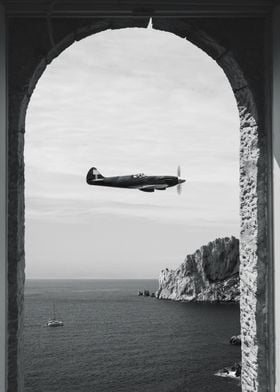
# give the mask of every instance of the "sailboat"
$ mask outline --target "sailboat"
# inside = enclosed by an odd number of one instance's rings
[[[57,327],[64,326],[64,325],[63,321],[59,320],[57,320],[56,315],[55,305],[53,302],[53,317],[47,321],[46,326],[49,327]]]

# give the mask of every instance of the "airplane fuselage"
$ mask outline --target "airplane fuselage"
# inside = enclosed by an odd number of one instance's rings
[[[166,184],[169,187],[174,186],[178,184],[178,178],[174,176],[148,176],[137,178],[131,174],[126,176],[122,176],[106,177],[102,179],[98,179],[94,180],[94,179],[87,181],[89,185],[104,186],[112,187],[127,188],[139,188],[143,186],[164,185]]]

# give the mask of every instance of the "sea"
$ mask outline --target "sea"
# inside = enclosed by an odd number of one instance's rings
[[[158,287],[158,280],[54,280],[27,280],[25,290],[25,307],[24,338],[25,392],[241,392],[239,380],[220,377],[214,374],[220,369],[240,361],[240,347],[229,345],[229,338],[240,332],[239,306],[232,304],[208,304],[175,302],[137,295],[138,290],[149,290],[154,293]],[[53,313],[53,304],[55,304],[56,316],[64,322],[64,327],[50,328],[44,326]]]

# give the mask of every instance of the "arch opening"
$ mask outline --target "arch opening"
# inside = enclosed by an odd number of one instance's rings
[[[239,234],[238,201],[238,123],[235,103],[231,92],[221,71],[211,59],[193,45],[165,32],[127,29],[100,33],[83,40],[69,54],[66,50],[47,70],[34,91],[28,113],[25,154],[26,172],[26,227],[27,243],[26,247],[27,273],[34,277],[52,277],[48,271],[53,271],[55,278],[122,278],[157,277],[164,265],[175,268],[182,262],[185,256],[215,238]],[[116,175],[140,170],[172,174],[178,161],[186,171],[188,189],[179,197],[171,189],[162,194],[144,195],[137,191],[95,190],[88,188],[85,182],[86,168],[96,164],[103,174]],[[57,307],[64,307],[58,284],[48,283],[58,296]],[[46,335],[43,329],[37,337],[41,342],[40,355],[47,346]],[[29,341],[27,345],[35,357],[36,348]],[[50,289],[47,301],[53,300],[54,294]],[[41,313],[46,316],[48,309],[43,305]],[[39,236],[37,250],[33,240]],[[27,300],[28,312],[33,304]],[[72,307],[70,322],[74,324]],[[155,259],[152,270],[150,259]],[[92,51],[95,55],[83,57]],[[86,290],[92,290],[87,281]],[[75,283],[71,290],[78,291]],[[108,266],[118,271],[108,271]],[[59,245],[63,251],[56,251]]]

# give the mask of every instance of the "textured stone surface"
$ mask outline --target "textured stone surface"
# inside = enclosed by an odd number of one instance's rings
[[[264,98],[265,94],[264,63],[265,21],[261,18],[194,18],[153,18],[153,26],[157,29],[172,32],[191,41],[211,56],[224,71],[228,78],[234,92],[239,110],[241,123],[240,172],[241,227],[240,244],[240,265],[242,361],[242,392],[262,392],[270,390],[269,381],[269,354],[268,304],[269,260],[267,207],[268,203],[268,178],[269,154],[267,150],[268,142],[268,130],[264,120],[265,107]],[[8,289],[9,301],[8,311],[9,315],[8,390],[14,392],[23,391],[22,360],[21,356],[22,338],[24,270],[24,171],[23,154],[25,123],[25,115],[29,100],[38,80],[48,63],[76,40],[106,29],[133,27],[147,27],[148,18],[73,18],[66,19],[57,18],[50,21],[45,18],[39,19],[9,19],[8,44],[9,135],[8,222],[8,263],[9,285]]]
[[[166,269],[161,272],[159,280],[159,288],[156,295],[158,299],[167,299],[183,301],[214,302],[238,302],[240,298],[239,281],[239,240],[233,237],[229,238],[217,239],[202,247],[193,254],[186,256],[185,260],[177,270],[170,270]]]

